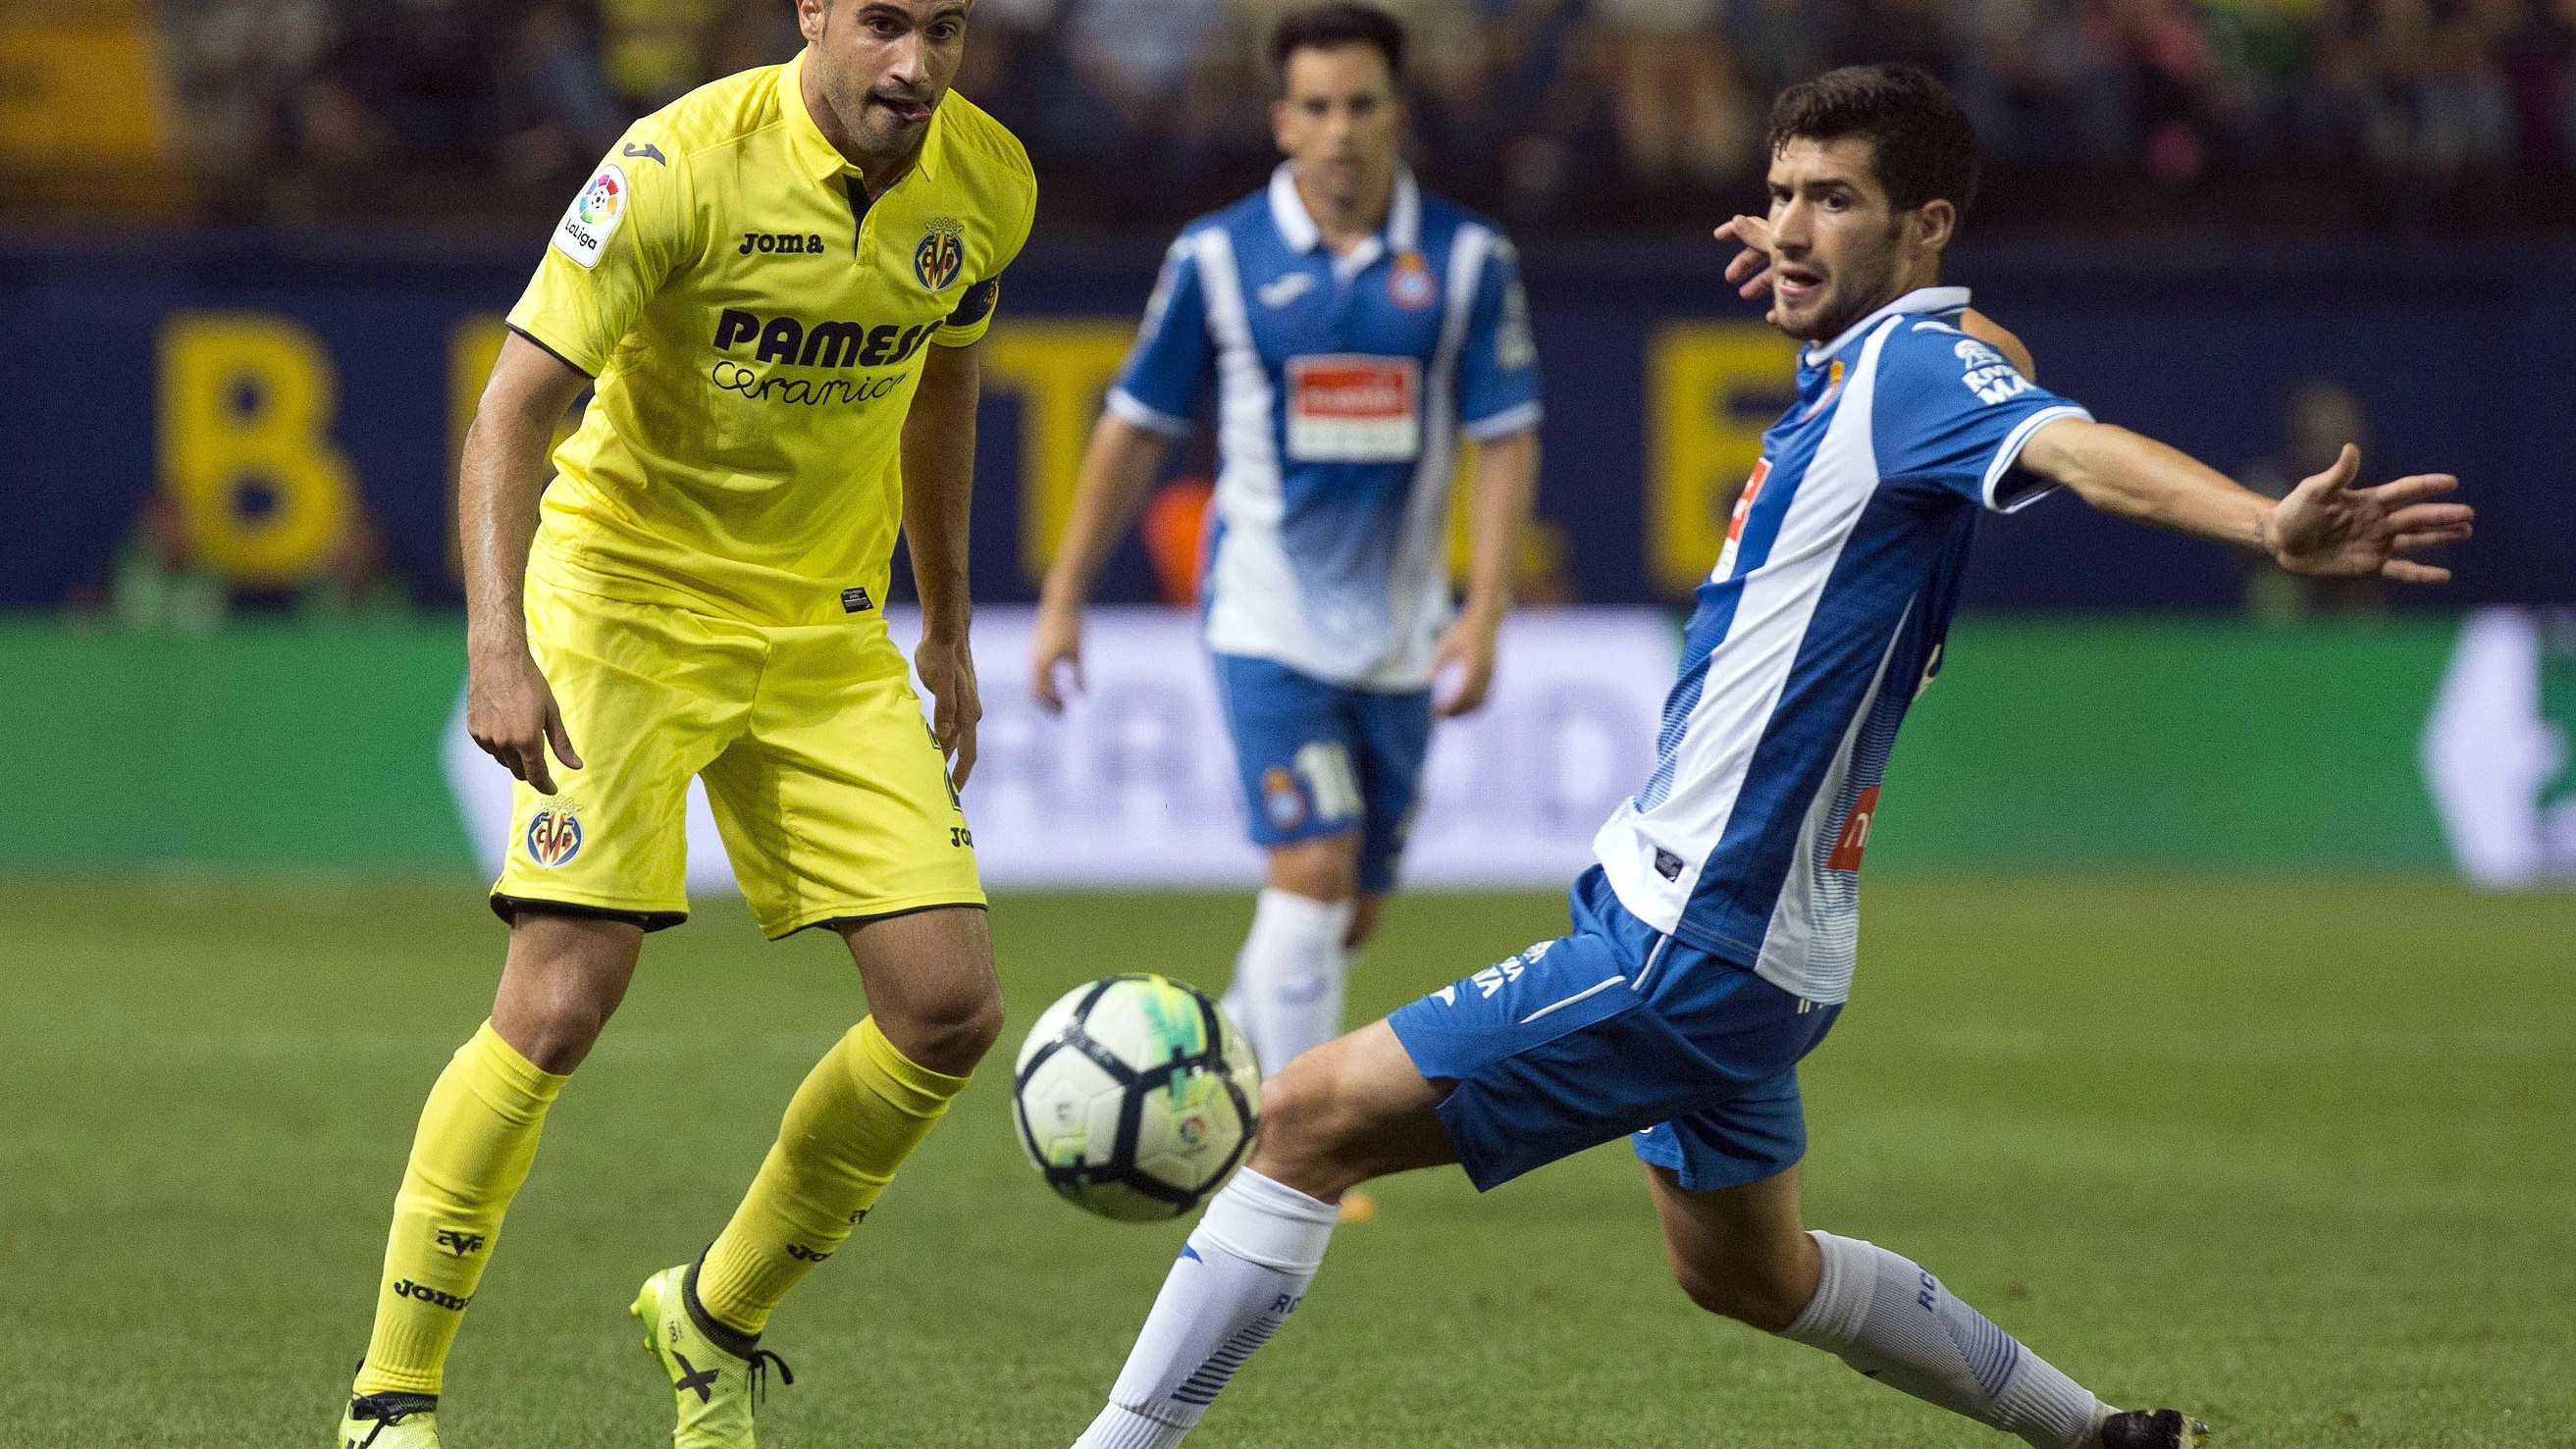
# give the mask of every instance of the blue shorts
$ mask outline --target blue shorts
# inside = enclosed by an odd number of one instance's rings
[[[1389,890],[1418,802],[1432,723],[1430,690],[1387,694],[1329,684],[1267,659],[1217,653],[1212,657],[1220,700],[1233,741],[1254,842],[1264,848],[1358,830],[1362,835],[1359,888],[1373,894]]]
[[[1479,1190],[1628,1133],[1640,1158],[1676,1172],[1684,1189],[1706,1192],[1762,1180],[1797,1163],[1806,1147],[1795,1065],[1824,1038],[1841,1007],[1804,1001],[1739,965],[1659,933],[1621,906],[1598,866],[1575,882],[1571,931],[1399,1009],[1388,1020],[1421,1074],[1457,1083],[1437,1113],[1457,1158]]]

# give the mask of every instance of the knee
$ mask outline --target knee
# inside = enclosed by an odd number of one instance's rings
[[[605,1026],[610,1011],[597,1003],[569,997],[547,1001],[519,1014],[504,1028],[496,1017],[496,1030],[501,1030],[505,1041],[538,1069],[551,1075],[567,1075],[574,1071],[594,1047]]]
[[[1261,1088],[1258,1156],[1263,1174],[1328,1200],[1369,1176],[1351,1161],[1350,1148],[1359,1119],[1339,1092],[1329,1064],[1330,1046],[1302,1055],[1281,1072],[1265,1080]]]
[[[1314,900],[1338,902],[1352,898],[1357,892],[1359,834],[1353,831],[1275,846],[1270,852],[1268,884]]]
[[[1704,1310],[1773,1334],[1785,1330],[1798,1318],[1812,1295],[1813,1284],[1796,1284],[1789,1273],[1762,1271],[1756,1264],[1737,1262],[1708,1264],[1677,1262],[1673,1265],[1677,1283],[1693,1303]]]
[[[1002,1034],[1006,1006],[997,985],[988,979],[908,1003],[900,1013],[877,1012],[879,1028],[906,1058],[933,1071],[960,1078],[969,1075]]]

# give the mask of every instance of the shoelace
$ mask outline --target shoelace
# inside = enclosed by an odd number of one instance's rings
[[[375,1410],[375,1426],[364,1440],[357,1441],[349,1449],[368,1449],[386,1429],[417,1413],[434,1412],[426,1408],[413,1407],[386,1409],[380,1407]],[[786,1368],[782,1360],[781,1366],[782,1372]]]
[[[771,1350],[755,1348],[748,1362],[746,1374],[751,1402],[755,1411],[766,1395],[766,1370],[771,1363],[776,1366],[783,1385],[792,1387],[794,1380],[792,1370],[784,1358]]]

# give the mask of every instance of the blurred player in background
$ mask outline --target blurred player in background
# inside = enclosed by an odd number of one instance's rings
[[[1963,332],[1967,289],[1937,286],[1943,256],[1976,189],[1977,136],[1941,83],[1908,66],[1839,69],[1783,92],[1770,124],[1770,214],[1719,229],[1762,254],[1732,263],[1789,335],[1804,340],[1796,402],[1771,429],[1688,629],[1651,776],[1596,837],[1598,864],[1573,887],[1573,932],[1477,973],[1303,1057],[1266,1085],[1256,1154],[1212,1202],[1171,1271],[1122,1375],[1078,1449],[1170,1449],[1306,1295],[1349,1187],[1387,1173],[1457,1162],[1481,1190],[1588,1147],[1634,1133],[1677,1280],[1700,1307],[1838,1355],[1870,1378],[2048,1449],[2181,1449],[2206,1431],[2176,1409],[2117,1411],[1954,1296],[1928,1269],[1875,1244],[1803,1228],[1797,1172],[1806,1142],[1795,1068],[1837,1019],[1856,964],[1856,887],[1886,761],[1907,707],[1935,675],[1980,508],[2009,512],[2061,486],[2106,512],[2261,551],[2299,575],[2433,582],[2448,575],[2407,556],[2468,535],[2469,509],[2428,501],[2457,485],[2440,475],[2354,490],[2354,449],[2276,502],[2037,387],[1998,350]]]
[[[1268,876],[1224,1002],[1269,1073],[1341,1031],[1347,961],[1371,933],[1415,812],[1432,720],[1477,709],[1489,691],[1519,538],[1532,512],[1538,454],[1538,366],[1512,245],[1494,227],[1420,191],[1402,162],[1404,30],[1381,10],[1334,3],[1287,16],[1271,39],[1282,92],[1271,113],[1283,163],[1265,190],[1188,227],[1172,247],[1138,339],[1091,441],[1061,549],[1044,585],[1035,642],[1034,693],[1045,709],[1061,709],[1062,668],[1078,688],[1083,608],[1091,584],[1216,377],[1220,465],[1202,579],[1206,632],[1256,842],[1268,850]],[[1480,444],[1472,490],[1472,564],[1464,607],[1453,620],[1446,544],[1457,435]],[[1435,704],[1434,679],[1454,671],[1455,685]]]
[[[975,860],[955,791],[973,767],[979,708],[968,641],[967,538],[980,355],[1002,272],[1028,237],[1036,183],[1019,143],[948,86],[964,49],[967,0],[798,0],[802,55],[707,86],[636,124],[571,207],[518,307],[463,455],[460,512],[469,600],[469,731],[519,778],[510,852],[491,901],[512,932],[492,1015],[432,1088],[396,1203],[374,1327],[339,1442],[376,1449],[433,1447],[442,1365],[536,1149],[544,1113],[623,997],[646,933],[686,918],[684,792],[702,776],[752,914],[771,938],[823,924],[845,936],[873,1010],[806,1077],[742,1206],[699,1260],[652,1275],[632,1307],[673,1385],[683,1449],[752,1445],[751,1392],[775,1357],[757,1345],[772,1308],[805,1273],[836,1251],[987,1050],[1003,1019]],[[930,730],[880,613],[898,526],[907,538],[925,619],[916,664],[937,705]],[[547,462],[554,422],[596,380],[582,429]]]

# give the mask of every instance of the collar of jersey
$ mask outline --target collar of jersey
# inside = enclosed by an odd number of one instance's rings
[[[1854,324],[1827,344],[1809,346],[1801,360],[1802,366],[1811,369],[1817,367],[1888,317],[1899,315],[1957,311],[1970,305],[1970,288],[1954,286],[1937,286],[1917,289],[1891,301]]]
[[[1336,270],[1354,276],[1388,252],[1399,254],[1419,250],[1421,226],[1421,202],[1419,188],[1409,168],[1398,163],[1388,220],[1381,232],[1336,261]],[[1297,191],[1291,166],[1284,162],[1274,170],[1267,193],[1271,215],[1283,240],[1296,252],[1311,252],[1323,245],[1323,236]]]
[[[806,53],[801,52],[782,67],[779,73],[780,105],[786,117],[792,148],[806,173],[817,182],[828,182],[839,176],[861,177],[860,169],[839,152],[824,135],[802,97],[801,77]],[[945,101],[935,110],[911,170],[935,182],[942,153]]]

